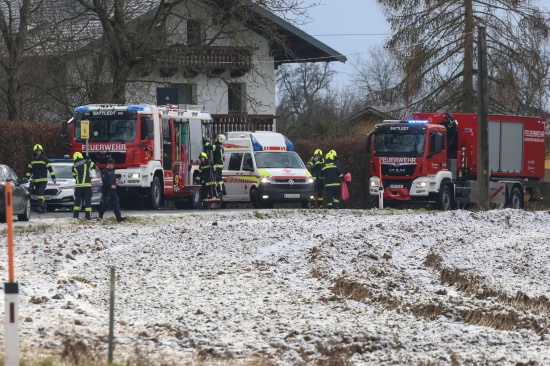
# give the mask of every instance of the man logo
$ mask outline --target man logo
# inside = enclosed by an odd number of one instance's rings
[[[292,179],[291,178],[288,182],[289,185],[293,185],[294,184],[294,180]]]

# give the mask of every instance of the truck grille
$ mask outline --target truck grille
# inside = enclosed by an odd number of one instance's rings
[[[402,164],[398,165],[394,164],[382,164],[382,174],[386,176],[412,176],[414,173],[416,166],[416,164]]]

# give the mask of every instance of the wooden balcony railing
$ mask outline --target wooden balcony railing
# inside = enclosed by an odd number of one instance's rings
[[[198,49],[189,47],[185,45],[173,45],[158,51],[158,57],[156,61],[160,67],[184,67],[196,69],[211,69],[250,70],[251,66],[251,51],[243,47],[221,46],[212,46]]]
[[[234,131],[275,131],[275,116],[271,115],[253,115],[249,116],[239,115],[240,116],[221,114],[213,114],[212,116],[214,121],[213,126],[213,133],[217,134]]]

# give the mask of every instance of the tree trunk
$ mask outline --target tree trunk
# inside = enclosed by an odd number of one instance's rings
[[[463,93],[462,104],[459,112],[470,113],[475,112],[475,94],[473,82],[473,71],[474,59],[473,55],[474,45],[474,28],[475,26],[474,21],[472,0],[464,0],[465,12],[465,23],[464,54],[463,85],[462,83]]]

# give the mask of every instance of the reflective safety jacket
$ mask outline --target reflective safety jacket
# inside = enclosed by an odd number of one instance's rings
[[[73,167],[72,172],[73,177],[75,177],[76,183],[75,187],[78,188],[87,187],[91,187],[91,175],[90,170],[94,168],[95,166],[94,162],[86,159],[81,158],[77,158],[74,163]]]
[[[323,180],[325,187],[340,186],[343,176],[339,163],[338,165],[334,160],[330,159],[325,159],[325,162],[322,168],[320,176]]]
[[[315,157],[312,157],[307,164],[308,171],[309,169],[313,178],[319,178],[322,168],[324,164],[324,159],[322,158],[318,159],[320,160],[315,160]]]
[[[212,166],[215,170],[219,169],[223,169],[224,157],[224,150],[223,145],[219,141],[213,144],[209,143],[211,142],[206,141],[204,144],[204,147],[206,151],[212,151],[213,153],[212,162]]]
[[[55,179],[55,174],[47,157],[42,154],[38,156],[36,154],[32,161],[28,164],[27,168],[26,177],[29,178],[32,176],[35,183],[42,182],[47,182],[48,170],[52,179]]]
[[[209,161],[205,159],[199,166],[198,170],[198,174],[196,177],[196,181],[201,184],[204,184],[208,186],[214,184],[213,179],[213,172],[212,167],[209,162]]]

